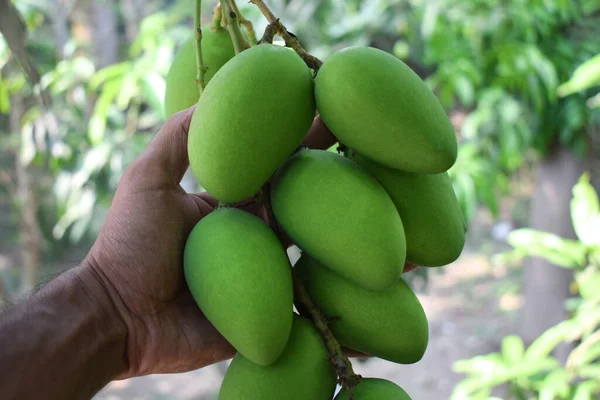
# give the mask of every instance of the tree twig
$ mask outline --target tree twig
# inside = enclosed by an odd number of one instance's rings
[[[196,0],[196,5],[194,17],[195,37],[195,47],[196,69],[196,82],[198,89],[200,96],[204,90],[205,84],[205,75],[207,68],[204,63],[201,44],[202,40],[201,19],[201,0]]]
[[[217,31],[224,28],[222,26],[222,21],[223,17],[222,15],[221,4],[219,3],[218,2],[213,11],[213,18],[211,26],[212,31]]]
[[[277,27],[274,24],[270,23],[266,28],[264,33],[258,44],[269,43],[267,44],[272,44],[273,42],[274,37],[277,31]]]
[[[352,365],[348,358],[344,354],[341,346],[329,328],[328,323],[332,320],[324,315],[315,304],[310,297],[303,283],[297,274],[293,274],[293,280],[295,297],[296,301],[302,307],[307,310],[311,317],[325,344],[329,357],[329,361],[333,366],[338,377],[338,383],[348,390],[350,400],[354,399],[353,388],[361,381],[362,377],[354,373]]]
[[[236,13],[238,17],[238,21],[244,28],[247,37],[251,45],[256,45],[257,41],[256,34],[252,22],[246,19],[240,11],[236,3],[236,0],[231,0],[232,10]]]
[[[283,38],[286,46],[291,48],[302,58],[309,68],[313,69],[317,73],[323,63],[320,59],[308,53],[301,45],[297,37],[293,33],[289,32],[283,24],[274,15],[265,3],[261,0],[250,0],[250,2],[256,5],[264,16],[268,20],[269,24],[273,24],[276,28],[277,34]]]
[[[236,55],[247,49],[251,47],[250,46],[244,37],[240,29],[238,20],[238,16],[233,9],[231,5],[231,0],[220,0],[223,17],[225,21],[231,37]]]

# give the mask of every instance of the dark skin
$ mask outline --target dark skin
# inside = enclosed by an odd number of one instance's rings
[[[187,132],[193,111],[192,107],[168,119],[146,150],[125,170],[103,228],[88,255],[82,263],[49,282],[25,301],[0,313],[0,392],[5,399],[88,399],[112,380],[159,373],[177,373],[198,369],[232,357],[235,351],[210,323],[198,308],[184,282],[182,260],[186,238],[197,222],[216,208],[218,202],[206,193],[190,194],[181,189],[180,182],[189,164],[187,153]],[[327,149],[337,140],[317,117],[304,143],[310,148]],[[263,207],[255,204],[242,208],[264,218],[265,213]],[[415,268],[406,264],[405,271]]]

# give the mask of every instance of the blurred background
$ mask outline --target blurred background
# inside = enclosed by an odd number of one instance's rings
[[[447,110],[459,140],[459,160],[450,171],[469,229],[467,245],[458,262],[440,269],[419,268],[405,276],[419,296],[429,318],[431,339],[424,359],[415,365],[401,366],[379,360],[355,360],[359,374],[387,378],[403,386],[415,400],[466,399],[600,399],[600,213],[597,196],[600,181],[600,0],[270,0],[266,2],[311,53],[325,60],[333,51],[352,45],[374,45],[399,57],[426,81]],[[168,0],[13,0],[25,24],[10,14],[7,0],[2,0],[0,11],[0,295],[0,303],[15,302],[35,286],[82,260],[101,226],[124,168],[140,153],[163,121],[164,81],[176,49],[192,34],[193,2]],[[227,362],[185,374],[151,376],[110,383],[96,399],[215,399]],[[260,37],[266,25],[255,6],[239,4]],[[204,1],[205,23],[210,22],[215,1]],[[192,177],[187,175],[183,185],[190,191],[198,188]]]

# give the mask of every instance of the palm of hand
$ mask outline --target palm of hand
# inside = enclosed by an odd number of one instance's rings
[[[88,262],[95,266],[95,270],[112,292],[117,294],[117,302],[128,331],[127,347],[128,371],[120,378],[163,372],[182,372],[201,367],[231,357],[234,351],[198,309],[184,282],[182,266],[183,252],[186,237],[197,222],[215,208],[215,200],[205,195],[187,194],[178,184],[187,166],[187,161],[177,165],[161,156],[169,146],[175,153],[185,149],[186,135],[176,135],[177,129],[187,128],[191,112],[164,126],[163,131],[169,132],[169,136],[156,138],[143,156],[128,168],[121,181],[103,229],[88,257]]]

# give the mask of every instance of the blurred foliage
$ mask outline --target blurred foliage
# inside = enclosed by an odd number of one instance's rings
[[[464,113],[464,122],[459,132],[461,143],[458,163],[451,171],[467,219],[471,219],[479,202],[484,202],[495,215],[498,210],[499,194],[507,193],[509,176],[532,159],[532,149],[543,155],[556,145],[569,146],[582,156],[588,151],[589,126],[600,123],[600,115],[586,105],[586,93],[576,93],[566,98],[557,97],[559,83],[566,81],[577,66],[600,51],[600,18],[598,1],[530,0],[447,0],[422,3],[422,7],[413,7],[413,14],[420,23],[420,29],[409,31],[409,40],[423,50],[418,55],[425,64],[436,68],[427,80],[447,108]]]
[[[499,198],[508,192],[510,174],[535,161],[535,150],[541,155],[557,144],[570,147],[580,154],[588,152],[589,127],[600,123],[597,88],[582,86],[597,79],[600,29],[600,3],[596,0],[348,0],[268,0],[268,4],[311,53],[323,58],[343,47],[358,45],[377,46],[405,60],[436,92],[457,127],[460,145],[458,162],[450,171],[465,217],[470,220],[481,202],[497,215]],[[55,4],[48,0],[15,0],[29,31],[27,49],[42,76],[41,89],[51,92],[53,103],[51,112],[56,124],[49,124],[34,98],[41,88],[32,88],[0,38],[0,132],[11,108],[11,96],[25,100],[20,132],[12,132],[0,145],[34,168],[40,177],[42,203],[40,212],[42,229],[48,241],[76,242],[95,237],[124,168],[143,148],[163,120],[163,97],[166,73],[177,48],[192,34],[192,8],[187,0],[156,0],[148,3],[153,11],[141,22],[137,36],[120,51],[120,62],[97,70],[90,48],[89,31],[84,41],[71,29],[67,43],[59,50],[53,30]],[[241,9],[260,34],[267,24],[254,5],[240,3]],[[213,2],[204,1],[205,22],[209,22]],[[120,6],[113,8],[121,25],[126,19]],[[118,34],[124,36],[125,29],[120,25]]]
[[[565,239],[552,234],[526,229],[521,229],[511,232],[509,242],[514,248],[511,252],[497,256],[500,262],[516,262],[527,256],[542,257],[554,264],[574,271],[573,291],[575,296],[569,299],[566,305],[571,314],[571,318],[560,323],[546,331],[526,349],[521,337],[509,336],[502,339],[502,352],[479,356],[455,363],[454,370],[468,376],[455,387],[451,400],[490,400],[494,388],[507,385],[510,393],[510,399],[587,400],[596,399],[600,393],[600,235],[600,206],[597,194],[589,182],[589,175],[582,176],[574,189],[570,212],[578,240]],[[563,365],[551,354],[558,345],[566,342],[576,344]]]

